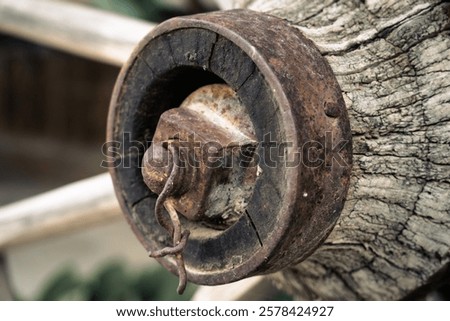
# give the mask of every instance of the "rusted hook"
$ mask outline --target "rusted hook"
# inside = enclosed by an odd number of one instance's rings
[[[173,161],[170,169],[170,173],[165,185],[158,197],[155,206],[155,213],[157,220],[161,226],[165,228],[172,237],[172,246],[157,251],[149,252],[149,256],[155,258],[163,257],[169,255],[174,255],[177,266],[179,279],[179,284],[177,290],[178,294],[182,294],[186,288],[187,278],[184,260],[182,253],[187,243],[190,232],[187,230],[182,232],[181,225],[177,211],[173,206],[170,198],[176,189],[180,173],[179,147],[170,140],[167,147],[171,155]],[[163,206],[169,215],[169,220],[163,212]]]

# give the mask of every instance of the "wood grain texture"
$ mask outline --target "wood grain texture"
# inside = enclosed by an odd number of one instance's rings
[[[315,253],[302,263],[274,276],[278,284],[299,299],[362,299],[371,300],[403,298],[414,290],[427,284],[434,275],[449,266],[450,256],[450,68],[449,6],[443,1],[350,1],[238,0],[227,2],[237,8],[247,8],[266,12],[286,19],[316,43],[329,62],[343,91],[352,127],[354,163],[351,185],[346,204],[337,225],[327,240]]]

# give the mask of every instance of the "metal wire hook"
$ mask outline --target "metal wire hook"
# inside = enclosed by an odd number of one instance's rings
[[[172,246],[157,251],[149,252],[149,256],[154,258],[163,257],[169,255],[174,255],[177,266],[179,279],[179,284],[177,290],[179,294],[183,293],[186,287],[187,281],[187,277],[184,260],[182,252],[186,245],[190,232],[187,230],[182,232],[181,225],[177,211],[173,206],[170,197],[176,189],[176,185],[179,181],[180,167],[179,148],[172,142],[168,142],[168,148],[173,160],[169,176],[162,191],[161,192],[158,197],[155,206],[155,213],[158,223],[165,228],[172,238]],[[169,215],[168,218],[163,212],[163,206]]]

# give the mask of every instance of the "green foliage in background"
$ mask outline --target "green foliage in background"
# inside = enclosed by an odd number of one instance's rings
[[[130,271],[121,263],[115,261],[105,265],[96,273],[92,277],[84,278],[71,268],[65,268],[52,277],[36,299],[39,300],[89,300],[108,301],[131,300],[159,301],[172,300],[189,300],[192,296],[195,290],[195,285],[189,284],[184,294],[181,296],[176,293],[178,282],[178,278],[159,266],[139,271]]]

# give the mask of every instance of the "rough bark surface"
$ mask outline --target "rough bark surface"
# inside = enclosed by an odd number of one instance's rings
[[[315,300],[356,299],[374,300],[403,298],[416,289],[427,284],[433,276],[450,263],[450,59],[449,4],[443,1],[409,1],[387,0],[382,1],[322,0],[242,0],[232,2],[235,8],[247,8],[266,12],[286,19],[316,43],[336,74],[344,95],[350,118],[353,137],[354,165],[350,189],[344,210],[338,223],[325,243],[304,262],[275,276],[279,285],[299,299]]]

